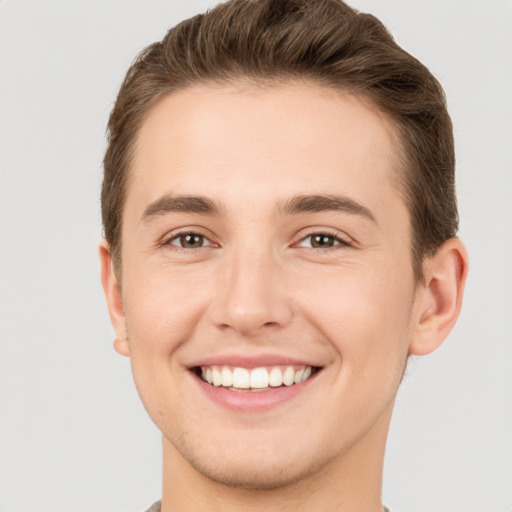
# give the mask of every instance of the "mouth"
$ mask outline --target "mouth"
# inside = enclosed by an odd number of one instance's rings
[[[260,392],[269,391],[278,388],[284,388],[291,387],[306,381],[313,375],[319,371],[319,367],[303,365],[300,366],[292,365],[263,366],[254,368],[236,367],[225,365],[194,366],[195,374],[204,382],[214,387],[221,388],[235,392]]]

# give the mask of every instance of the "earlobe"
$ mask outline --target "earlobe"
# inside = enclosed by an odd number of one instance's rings
[[[129,356],[129,346],[127,338],[125,318],[120,285],[116,277],[114,272],[110,248],[106,240],[102,240],[99,247],[99,251],[101,270],[101,277],[102,285],[107,303],[111,323],[116,334],[116,338],[114,342],[114,348],[120,355]]]
[[[116,338],[113,345],[115,350],[117,353],[126,357],[129,357],[130,354],[128,340],[125,336],[124,338]]]
[[[468,257],[464,244],[457,238],[452,238],[444,243],[437,251],[435,255],[427,260],[424,265],[425,284],[418,287],[413,315],[412,335],[409,347],[409,355],[426,355],[437,349],[444,341],[452,329],[459,315],[462,303],[462,299],[468,270]]]

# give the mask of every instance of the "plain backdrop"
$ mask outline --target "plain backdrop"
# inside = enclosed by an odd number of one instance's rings
[[[161,37],[178,21],[216,3],[211,1],[145,0],[0,0],[1,303],[0,332],[0,512],[140,512],[160,496],[160,435],[145,414],[132,383],[128,360],[113,353],[113,338],[100,286],[97,246],[101,236],[99,194],[107,117],[126,69],[140,49]],[[452,335],[436,354],[413,361],[400,391],[388,441],[383,498],[397,512],[506,512],[512,510],[512,2],[507,0],[352,0],[354,7],[376,14],[385,22],[400,44],[426,64],[444,85],[455,128],[462,237],[469,248],[471,266],[463,313]]]

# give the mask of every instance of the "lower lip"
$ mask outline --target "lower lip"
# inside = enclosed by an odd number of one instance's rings
[[[217,387],[207,383],[194,374],[193,377],[208,398],[220,405],[234,410],[253,411],[260,411],[272,408],[284,403],[292,399],[309,387],[311,383],[315,380],[319,372],[315,372],[313,375],[303,382],[289,386],[284,386],[273,388],[271,387],[264,391],[231,391],[221,386]]]

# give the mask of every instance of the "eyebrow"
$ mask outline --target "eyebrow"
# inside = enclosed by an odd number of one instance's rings
[[[214,202],[207,198],[202,196],[175,196],[169,194],[163,196],[149,204],[145,209],[141,217],[141,221],[146,222],[155,217],[168,213],[176,212],[191,213],[196,213],[206,215],[212,215],[216,216],[220,215],[220,208]]]
[[[283,214],[292,215],[328,211],[339,211],[364,217],[377,224],[375,217],[369,209],[361,204],[345,196],[316,194],[314,195],[297,195],[280,204],[278,208],[279,212]],[[141,217],[141,221],[146,222],[157,216],[172,212],[191,213],[214,216],[220,216],[224,209],[205,196],[175,196],[171,194],[167,194],[154,201],[147,206]]]
[[[345,196],[316,194],[318,195],[299,195],[291,198],[281,205],[280,210],[286,214],[294,214],[309,213],[327,211],[339,211],[364,217],[377,224],[376,218],[368,208],[361,204]]]

